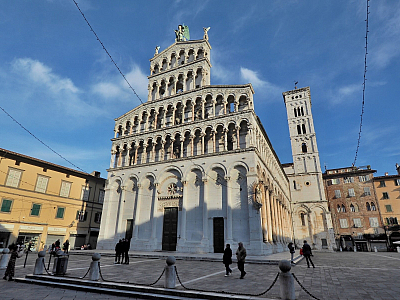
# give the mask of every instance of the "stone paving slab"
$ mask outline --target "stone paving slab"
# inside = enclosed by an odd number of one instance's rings
[[[303,286],[319,299],[344,299],[359,300],[380,299],[384,300],[393,299],[400,299],[400,286],[397,282],[400,275],[400,254],[393,252],[380,252],[376,253],[368,252],[316,252],[313,258],[316,268],[307,268],[306,262],[303,260],[293,267],[292,271],[297,277]],[[254,263],[245,265],[247,274],[244,280],[239,280],[239,273],[234,263],[233,275],[229,277],[224,277],[224,267],[222,262],[206,261],[177,260],[176,266],[180,277],[186,287],[216,292],[220,290],[253,294],[260,293],[268,287],[275,277],[279,268],[275,265]],[[101,262],[103,277],[109,280],[126,281],[141,283],[150,283],[155,281],[161,273],[165,265],[165,259],[151,259],[144,257],[132,258],[130,265],[114,265],[114,257],[102,257]],[[50,288],[0,280],[0,299],[15,299],[28,300],[43,299],[84,299],[94,297],[98,299],[126,299],[107,295],[94,295],[85,292],[85,296],[74,294],[67,290]],[[90,256],[71,254],[69,263],[68,276],[82,276],[86,272],[91,260]],[[16,277],[22,277],[28,273],[32,273],[35,255],[29,255],[27,269],[22,269],[23,259],[17,260]],[[279,299],[279,287],[277,283],[266,295],[269,299]],[[313,299],[295,283],[297,299]],[[164,283],[160,282],[155,286],[162,287]],[[181,285],[176,289],[184,289]]]

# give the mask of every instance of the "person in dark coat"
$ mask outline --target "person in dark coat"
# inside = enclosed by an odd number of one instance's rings
[[[60,240],[58,239],[55,243],[55,249],[56,247],[55,251],[61,250],[60,249]]]
[[[311,247],[310,246],[305,239],[304,242],[302,249],[303,249],[303,255],[306,259],[307,265],[309,269],[310,267],[310,262],[314,269],[315,267],[311,259],[312,253]]]
[[[121,241],[120,250],[122,258],[121,259],[121,264],[124,264],[125,260],[125,239],[122,239]]]
[[[243,279],[246,274],[246,273],[244,270],[245,258],[247,255],[246,250],[244,247],[242,242],[241,241],[238,245],[238,248],[236,252],[237,261],[238,269],[240,270],[241,274],[240,279]]]
[[[116,254],[115,259],[115,264],[120,264],[122,248],[122,240],[118,240],[120,241],[116,244],[115,249]]]
[[[129,264],[129,256],[130,244],[130,240],[128,239],[124,239],[123,246],[123,256],[125,259],[123,263],[125,264]]]
[[[226,247],[224,251],[223,258],[223,264],[224,264],[226,269],[226,273],[225,276],[229,276],[230,273],[232,273],[232,271],[230,268],[230,264],[232,264],[232,249],[230,248],[230,244],[226,244]]]
[[[63,249],[65,253],[68,253],[69,249],[69,244],[70,246],[68,238],[63,244]]]
[[[294,255],[295,251],[295,247],[294,247],[292,242],[291,241],[288,245],[288,248],[291,254],[291,263],[293,263]]]
[[[23,254],[23,247],[19,248],[18,246],[14,244],[15,245],[11,245],[10,250],[11,250],[10,254],[10,258],[7,266],[5,274],[3,278],[5,280],[7,280],[7,275],[10,282],[14,276],[15,271],[15,267],[16,259],[21,257]]]

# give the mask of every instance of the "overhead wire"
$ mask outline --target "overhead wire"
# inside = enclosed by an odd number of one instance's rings
[[[361,135],[363,123],[363,119],[365,104],[365,96],[366,84],[367,62],[368,46],[369,20],[369,1],[371,0],[366,0],[366,18],[365,20],[366,24],[365,45],[364,67],[363,80],[362,101],[362,105],[360,119],[360,123],[358,136],[357,145],[355,153],[355,157],[353,162],[352,165],[354,167],[356,163],[358,156],[359,149],[361,140]]]

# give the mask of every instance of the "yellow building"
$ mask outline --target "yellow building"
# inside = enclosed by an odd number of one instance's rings
[[[100,172],[85,173],[0,148],[0,250],[12,243],[33,243],[33,251],[41,249],[46,245],[50,245],[59,239],[62,245],[64,241],[69,240],[71,249],[89,244],[95,248],[99,231],[104,194],[105,179],[100,178]]]
[[[381,214],[385,228],[386,233],[388,237],[389,246],[393,246],[393,242],[400,241],[400,200],[400,167],[396,163],[397,175],[388,175],[386,172],[385,176],[375,177],[374,180],[374,186],[381,211]]]

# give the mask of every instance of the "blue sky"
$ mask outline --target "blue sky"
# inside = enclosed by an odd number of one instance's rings
[[[120,68],[144,102],[147,98],[147,77],[149,73],[149,61],[157,44],[163,49],[174,43],[174,31],[182,22],[190,27],[191,39],[202,39],[204,27],[210,26],[209,39],[211,46],[211,84],[235,84],[252,83],[255,90],[254,100],[255,110],[263,124],[281,163],[291,162],[292,158],[286,114],[282,93],[294,88],[294,81],[298,81],[298,87],[310,86],[315,127],[322,168],[337,168],[350,166],[354,160],[360,122],[364,60],[366,1],[361,0],[313,1],[242,1],[238,0],[222,1],[129,1],[79,0],[79,5],[94,29]],[[109,163],[115,118],[141,104],[128,87],[88,27],[72,0],[0,1],[0,105],[34,134],[63,156],[87,172],[99,170],[105,178]],[[357,166],[370,165],[379,172],[375,175],[395,174],[395,163],[400,163],[400,109],[397,87],[400,81],[400,1],[370,0],[368,65],[364,122]],[[73,167],[49,150],[23,130],[0,110],[0,147],[69,167]]]

